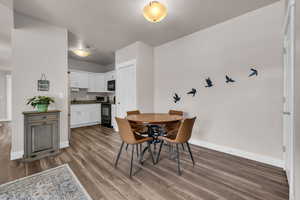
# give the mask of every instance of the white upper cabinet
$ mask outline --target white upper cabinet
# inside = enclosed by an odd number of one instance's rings
[[[105,79],[104,74],[100,73],[90,73],[89,75],[88,88],[88,92],[104,92],[105,90]]]
[[[96,73],[77,71],[71,71],[70,76],[70,86],[73,88],[77,88],[88,89],[88,92],[110,92],[108,91],[107,90],[107,81],[116,79],[115,71],[112,71],[104,73]]]
[[[89,79],[88,77],[88,73],[81,72],[77,72],[73,71],[70,74],[70,84],[72,88],[88,88],[89,84],[87,83],[89,82],[88,79]]]

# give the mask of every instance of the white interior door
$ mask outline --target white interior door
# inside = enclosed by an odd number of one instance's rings
[[[289,51],[289,45],[290,41],[286,36],[284,43],[284,93],[283,114],[283,121],[284,143],[284,149],[285,169],[287,174],[288,180],[290,180],[291,154],[291,148],[292,122],[292,77],[290,64]]]
[[[290,187],[290,199],[293,199],[294,193],[294,133],[294,50],[294,4],[289,4],[287,12],[285,25],[284,44],[284,51],[283,49],[284,55],[283,57],[284,61],[284,92],[283,115],[283,128],[284,154],[285,168],[288,180]]]
[[[117,105],[117,116],[123,118],[126,116],[126,112],[130,110],[135,110],[136,108],[136,68],[135,64],[128,64],[117,69],[116,93]]]

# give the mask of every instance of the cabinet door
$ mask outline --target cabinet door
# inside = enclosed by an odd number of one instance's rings
[[[83,72],[71,72],[70,75],[70,81],[71,87],[78,88],[88,88],[88,74]]]
[[[96,86],[95,81],[95,75],[91,73],[91,74],[88,75],[88,92],[95,92],[95,84]]]
[[[90,119],[90,123],[100,122],[101,120],[101,112],[100,108],[101,110],[100,104],[91,104],[88,110],[89,110]]]
[[[104,80],[104,75],[99,73],[91,73],[90,75],[89,73],[88,84],[88,92],[101,92],[105,91],[104,85],[105,79]]]
[[[80,116],[81,114],[79,110],[77,109],[76,108],[76,107],[72,105],[71,108],[71,126],[78,125],[80,121]]]
[[[75,72],[71,72],[70,75],[70,86],[74,88],[79,88],[79,74]]]
[[[54,122],[48,121],[50,122],[44,122],[30,123],[28,126],[28,131],[29,135],[28,136],[28,150],[29,154],[36,153],[57,148],[55,145],[58,142],[55,140],[59,139],[56,136],[58,132],[58,126],[57,122],[53,121]]]
[[[83,72],[80,72],[79,75],[79,87],[82,88],[88,88],[88,74]]]
[[[101,92],[105,91],[104,85],[105,81],[104,76],[103,74],[96,74],[95,77],[95,84],[96,92]]]

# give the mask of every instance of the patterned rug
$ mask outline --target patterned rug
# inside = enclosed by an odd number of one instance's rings
[[[1,185],[0,186],[0,200],[92,200],[77,178],[68,165],[63,165],[58,167],[51,169],[23,178]]]

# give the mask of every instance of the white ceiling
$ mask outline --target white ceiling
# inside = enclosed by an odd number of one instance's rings
[[[114,51],[132,43],[136,41],[142,41],[151,45],[156,46],[219,23],[248,12],[275,2],[278,0],[159,0],[166,5],[169,11],[168,15],[162,22],[155,24],[150,23],[144,19],[141,12],[143,7],[151,0],[32,0],[28,1],[22,0],[14,0],[14,7],[16,11],[29,16],[40,19],[54,25],[65,27],[70,31],[69,37],[70,47],[77,46],[80,39],[86,44],[90,45],[96,48],[95,53],[84,60],[98,63],[104,65],[111,64],[114,60]]]

